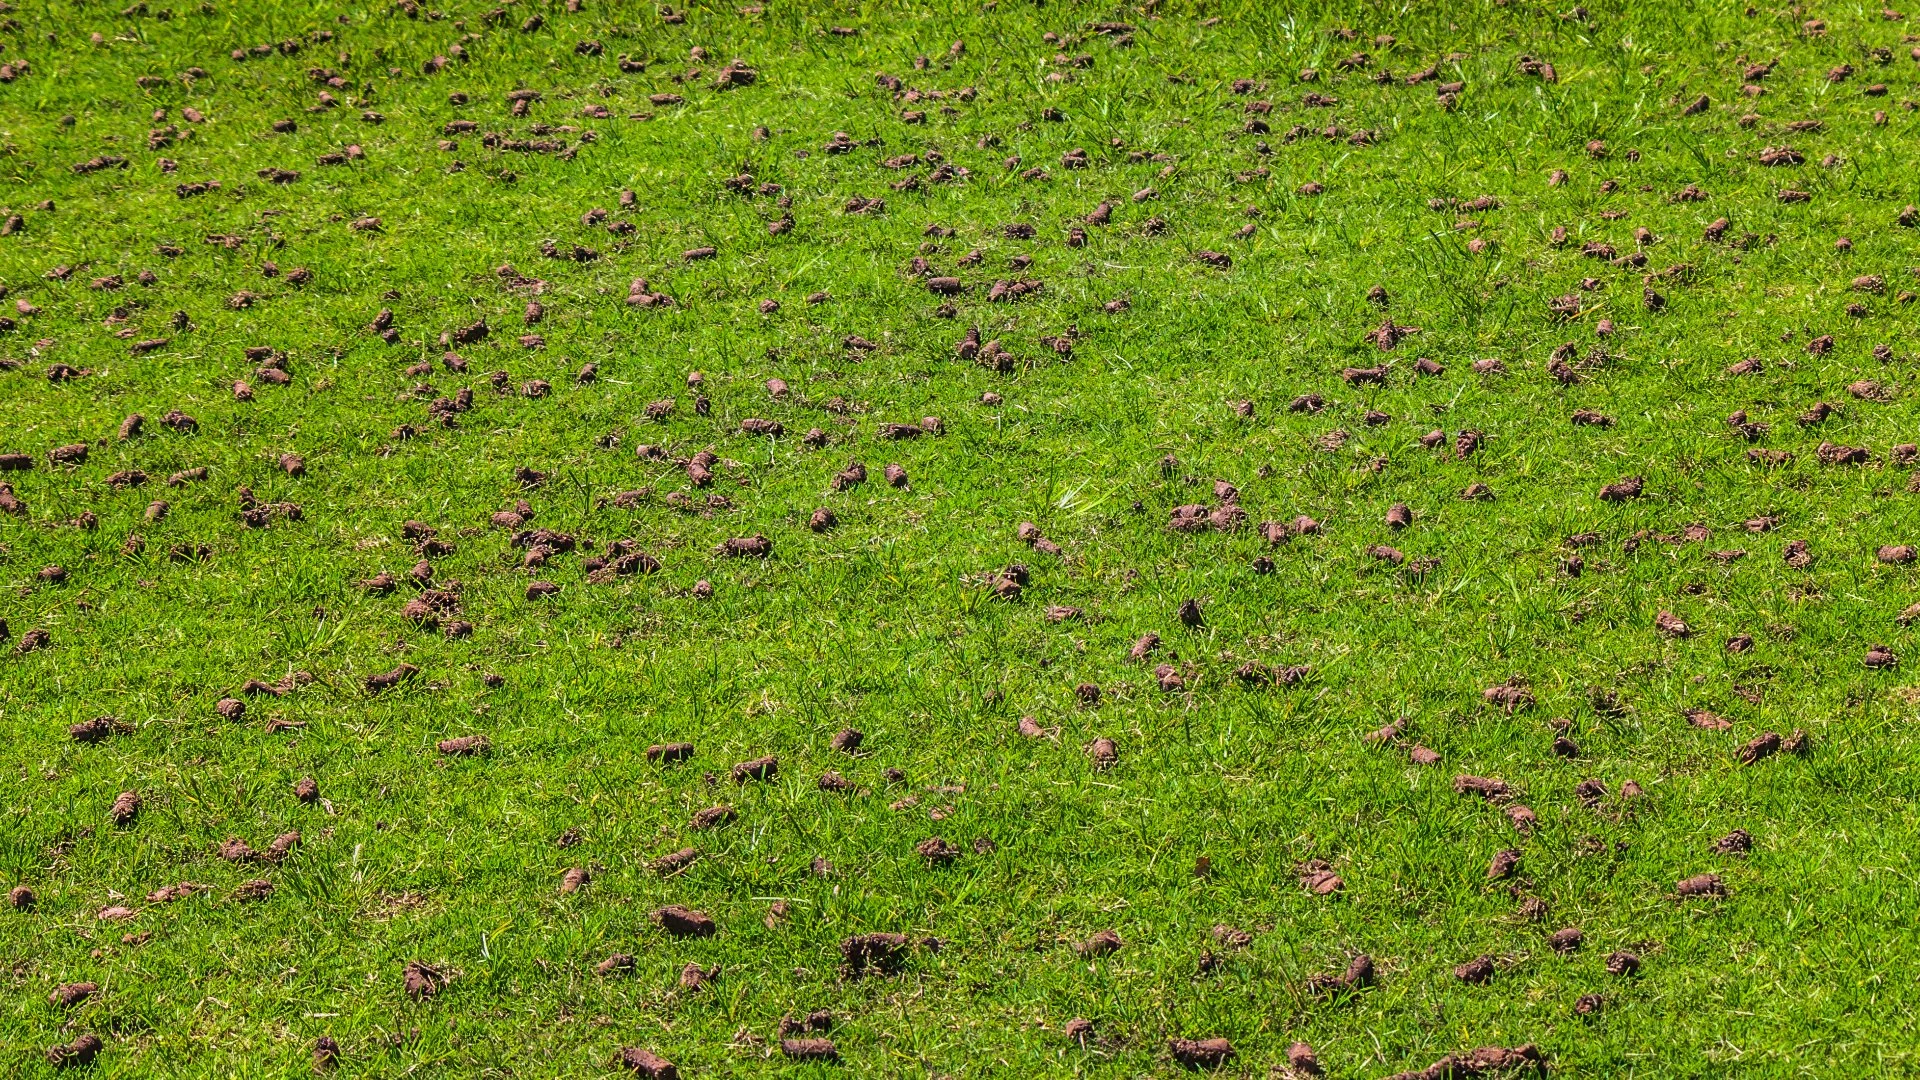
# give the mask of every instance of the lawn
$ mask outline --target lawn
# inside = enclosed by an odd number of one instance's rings
[[[18,0],[0,16],[0,891],[0,1074],[121,1077],[1056,1076],[1895,1076],[1920,1072],[1920,916],[1916,916],[1919,457],[1920,21],[1862,6],[1168,3],[413,4]]]

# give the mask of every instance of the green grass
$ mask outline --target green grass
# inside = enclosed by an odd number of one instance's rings
[[[1894,223],[1919,193],[1910,28],[1865,6],[1743,15],[1741,4],[1590,5],[1584,23],[1546,5],[1024,5],[698,5],[669,25],[648,5],[448,7],[445,16],[260,1],[123,17],[115,4],[20,2],[0,39],[28,73],[0,86],[0,199],[25,229],[0,239],[0,284],[39,310],[0,337],[0,450],[36,458],[7,480],[27,511],[0,517],[7,653],[0,661],[0,886],[30,885],[38,907],[0,913],[0,1073],[52,1076],[45,1048],[98,1032],[98,1076],[305,1076],[317,1036],[339,1040],[339,1076],[606,1076],[620,1046],[652,1047],[687,1075],[1128,1076],[1176,1073],[1169,1038],[1230,1038],[1229,1074],[1263,1076],[1304,1039],[1334,1077],[1377,1077],[1482,1045],[1538,1044],[1556,1076],[1907,1075],[1920,1068],[1915,700],[1905,668],[1866,669],[1872,643],[1920,663],[1913,568],[1877,563],[1875,548],[1920,537],[1899,444],[1913,441],[1919,232]],[[405,519],[438,527],[473,636],[448,640],[357,583],[414,565]],[[648,550],[662,571],[595,585],[576,551],[532,572],[488,516],[524,497],[539,526]],[[1251,523],[1311,514],[1324,530],[1272,549],[1255,531],[1170,533],[1171,508],[1214,499],[1214,480],[1234,483]],[[939,937],[894,977],[842,978],[838,942],[869,930]],[[677,510],[684,472],[634,456],[638,444],[714,452],[726,510]],[[777,1051],[780,1016],[827,1008],[843,1065],[790,1064]],[[1530,836],[1451,784],[1458,773],[1503,777],[1541,820]],[[885,158],[936,150],[970,177],[898,192]],[[1362,951],[1379,963],[1376,987],[1330,1002],[1306,986]],[[302,843],[279,865],[230,865],[215,849],[299,829]],[[224,721],[216,702],[299,669],[315,681]],[[666,903],[710,912],[716,936],[675,942],[648,919]],[[949,320],[907,265],[921,255],[969,285]],[[1724,417],[1743,408],[1790,464],[1755,465]],[[722,186],[743,169],[791,197],[792,232],[768,235],[781,207]],[[1008,375],[954,357],[969,325],[1018,358]],[[1232,673],[1244,662],[1311,666],[1301,686],[1245,688]],[[1809,750],[1742,767],[1742,742],[1799,728]],[[462,376],[439,366],[440,334],[485,317]],[[435,999],[408,1001],[401,968],[419,959],[453,976]],[[1581,257],[1588,241],[1634,252],[1637,226],[1653,231],[1644,270]],[[1607,358],[1565,387],[1546,368],[1561,342]],[[539,122],[577,155],[486,148]],[[1380,353],[1373,285],[1417,334]],[[1486,433],[1467,460],[1418,445],[1429,429]],[[244,529],[235,490],[305,513]],[[1480,691],[1524,677],[1538,704],[1505,716]],[[494,270],[545,279],[539,327]],[[1586,777],[1646,790],[1591,811],[1573,793]],[[1033,576],[1017,602],[994,600],[987,576],[1019,560]],[[907,104],[874,73],[975,97]],[[944,436],[885,443],[878,426],[940,416]],[[285,350],[291,383],[258,380],[247,346]],[[1314,897],[1294,867],[1327,858],[1346,889]],[[1678,879],[1716,871],[1726,898],[1676,901]],[[778,754],[777,781],[735,786],[733,763]],[[494,392],[492,370],[553,383],[544,399]],[[475,406],[446,429],[425,407],[467,385]],[[89,746],[66,729],[104,714],[133,730]],[[716,558],[715,544],[763,532],[767,561]],[[102,990],[76,1011],[49,1007],[54,987],[88,979]],[[758,70],[754,85],[716,92],[713,74],[733,56]],[[1581,577],[1562,573],[1568,535],[1599,532]],[[1372,146],[1283,133],[1333,124],[1376,132]],[[996,278],[1042,280],[1039,297],[989,304]],[[1369,558],[1376,543],[1440,564],[1419,575]],[[488,757],[443,758],[438,739],[484,733]],[[623,303],[634,277],[677,299],[669,311]],[[420,676],[376,697],[362,680],[406,661]],[[230,50],[296,37],[299,55],[229,60]],[[1103,199],[1116,209],[1079,249],[1064,238]],[[1347,386],[1341,368],[1392,362],[1385,386]],[[694,741],[691,762],[648,765],[648,744]],[[1822,441],[1869,449],[1866,465],[1821,465]],[[136,823],[115,828],[107,808],[126,789],[145,799]],[[701,859],[664,880],[647,863],[691,844]],[[1072,945],[1110,928],[1123,949],[1088,961]],[[1524,850],[1516,880],[1485,880],[1495,851]],[[1742,67],[1772,58],[1764,96],[1742,97]],[[541,240],[597,249],[589,263],[543,259]],[[933,835],[966,851],[942,868],[915,853]],[[1603,484],[1644,475],[1641,499],[1602,503]],[[1471,987],[1452,968],[1485,953],[1499,974]],[[1242,133],[1250,100],[1271,100],[1270,135]],[[690,833],[693,812],[721,802],[738,820]],[[1051,558],[1016,538],[1026,520],[1065,548]],[[143,897],[181,880],[211,888],[170,905]],[[315,113],[320,65],[351,83]],[[1136,26],[1130,49],[1087,29],[1104,19]],[[1635,979],[1604,972],[1616,948],[1644,957]],[[1705,542],[1626,542],[1697,523]],[[84,466],[50,465],[47,450],[90,442]],[[1579,758],[1556,757],[1550,718],[1565,718]],[[1754,836],[1745,858],[1712,850],[1736,826]],[[720,970],[704,990],[678,987],[688,962]],[[1119,763],[1096,771],[1084,747],[1112,737]],[[384,306],[401,334],[391,346],[364,329]],[[741,435],[744,417],[781,420],[781,439]],[[828,490],[850,459],[868,466],[866,485]],[[1758,151],[1782,144],[1807,163],[1767,169]],[[867,733],[857,758],[828,746],[845,726]],[[1547,301],[1573,292],[1586,311],[1556,323]],[[1391,720],[1408,725],[1399,747],[1362,741]],[[1552,62],[1556,84],[1518,71],[1521,53]],[[1545,943],[1562,926],[1586,935],[1567,958]],[[1146,665],[1126,652],[1147,631],[1166,640]],[[1887,403],[1847,395],[1863,377],[1892,388]],[[1219,924],[1253,932],[1244,951],[1213,942]],[[524,86],[543,99],[514,119],[504,95]],[[1813,428],[1794,418],[1823,398],[1841,409]],[[469,30],[468,59],[422,74]],[[612,952],[637,956],[631,975],[594,973]],[[1181,667],[1185,690],[1161,692],[1151,667]],[[1692,624],[1690,639],[1656,632],[1663,609]],[[851,196],[886,198],[884,214],[844,214]],[[1686,723],[1702,707],[1733,721],[1725,733]],[[233,889],[263,876],[273,895],[247,904]],[[1428,209],[1489,194],[1497,210]],[[598,206],[632,233],[581,224]],[[1040,342],[1078,327],[1069,358]],[[1466,84],[1449,112],[1433,84]],[[817,790],[830,768],[858,790]]]

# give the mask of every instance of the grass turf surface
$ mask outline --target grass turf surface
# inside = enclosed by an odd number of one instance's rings
[[[1331,1076],[1382,1076],[1484,1045],[1534,1044],[1557,1075],[1893,1075],[1915,1069],[1914,695],[1901,668],[1863,665],[1870,645],[1911,652],[1912,569],[1875,553],[1913,540],[1912,279],[1916,71],[1903,23],[1866,9],[1594,4],[1579,18],[1539,5],[1090,7],[696,6],[675,24],[642,7],[450,4],[444,13],[229,2],[163,19],[152,10],[25,2],[7,16],[1,277],[13,302],[0,450],[30,455],[1,526],[11,639],[0,667],[0,884],[32,888],[36,904],[0,915],[0,1071],[51,1076],[45,1049],[97,1033],[99,1075],[304,1075],[321,1035],[338,1041],[340,1075],[604,1076],[620,1046],[650,1047],[687,1074],[1138,1075],[1175,1071],[1169,1039],[1229,1038],[1228,1073],[1263,1075],[1304,1039]],[[417,554],[402,521],[425,521],[454,549],[428,561],[473,632],[452,638],[403,616]],[[890,976],[847,977],[839,943],[867,931],[939,938]],[[490,516],[525,498],[538,526],[595,542],[534,569]],[[777,1049],[780,1017],[830,1009],[841,1066],[789,1063]],[[1528,830],[1453,784],[1459,774],[1501,777],[1539,820]],[[631,539],[662,569],[595,583],[584,561]],[[1377,984],[1328,1000],[1309,983],[1368,953]],[[670,903],[710,913],[713,937],[672,939],[648,917]],[[1175,506],[1244,507],[1238,529],[1170,530]],[[216,703],[300,670],[314,677],[226,719]],[[301,841],[279,862],[223,860],[229,837],[259,848],[292,829]],[[1011,354],[1004,373],[955,355],[969,325]],[[1743,743],[1799,728],[1805,749],[1741,765]],[[439,336],[480,319],[492,328],[451,371]],[[416,960],[446,976],[430,1000],[410,1000],[401,972]],[[303,511],[243,525],[238,488]],[[1254,525],[1305,514],[1322,530],[1271,545]],[[1243,685],[1246,663],[1308,669],[1295,685]],[[942,435],[884,442],[880,426],[931,416]],[[1727,896],[1677,900],[1677,881],[1711,871]],[[724,559],[714,546],[759,533],[771,558]],[[1482,691],[1518,678],[1534,704],[1504,711]],[[732,765],[771,753],[778,777],[736,785]],[[996,574],[1020,561],[1031,575],[1018,598],[996,599]],[[695,489],[679,461],[710,447],[715,481]],[[473,406],[441,425],[428,404],[465,386]],[[269,382],[247,347],[281,350],[290,382]],[[1300,884],[1314,858],[1345,883],[1325,897]],[[1368,336],[1386,319],[1421,328],[1388,352]],[[106,714],[125,729],[85,744],[68,727]],[[363,681],[406,662],[420,673],[377,695]],[[993,303],[993,281],[1041,281],[1039,294]],[[651,765],[642,750],[681,739],[692,760]],[[749,86],[713,88],[735,56],[757,73]],[[99,991],[69,1010],[47,995],[82,980]],[[474,734],[490,752],[447,757],[436,743]],[[691,845],[699,859],[664,878],[654,860]],[[1824,464],[1820,444],[1866,449],[1863,463]],[[1470,985],[1453,968],[1485,954],[1496,974]],[[726,804],[733,822],[693,832],[694,812]],[[1102,958],[1074,947],[1109,929],[1123,945]],[[169,904],[147,895],[186,880],[209,888]],[[937,836],[960,853],[935,866],[915,846]],[[1608,503],[1601,487],[1634,475],[1643,494]],[[1642,957],[1637,977],[1605,971],[1616,949]],[[123,790],[143,800],[126,826],[108,810]],[[743,418],[780,420],[782,437],[743,434]],[[854,757],[829,744],[847,726],[866,733]],[[672,306],[626,303],[634,277]],[[1022,543],[1028,520],[1062,553]],[[872,476],[832,491],[850,460]],[[1737,827],[1750,854],[1714,850]]]

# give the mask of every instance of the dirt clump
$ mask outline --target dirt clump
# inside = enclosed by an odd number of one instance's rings
[[[1344,890],[1344,882],[1337,874],[1333,873],[1331,865],[1323,859],[1311,859],[1296,867],[1296,875],[1302,887],[1316,895],[1325,896]]]
[[[1638,497],[1643,493],[1645,484],[1642,477],[1634,476],[1603,486],[1598,497],[1605,502],[1622,502]]]
[[[1544,1055],[1531,1043],[1514,1048],[1481,1047],[1464,1054],[1450,1054],[1421,1070],[1394,1074],[1386,1080],[1460,1080],[1482,1077],[1512,1077],[1530,1074],[1544,1077],[1548,1072]]]
[[[1329,997],[1366,988],[1373,984],[1376,972],[1375,963],[1369,954],[1359,954],[1353,958],[1342,972],[1335,974],[1323,974],[1310,978],[1307,983],[1308,992],[1316,996]]]
[[[652,920],[672,937],[710,937],[718,930],[713,919],[705,913],[679,905],[670,905],[658,909],[652,913]]]
[[[1496,778],[1484,777],[1463,774],[1455,777],[1453,783],[1454,790],[1458,793],[1476,795],[1490,802],[1503,801],[1512,795],[1511,789],[1507,783]]]
[[[70,1009],[81,1005],[98,993],[99,988],[97,984],[92,982],[77,982],[59,986],[49,996],[49,1004],[55,1008]]]
[[[753,781],[771,781],[778,773],[778,760],[776,756],[770,755],[738,763],[730,771],[735,784],[743,784]]]
[[[1727,895],[1727,890],[1719,875],[1710,873],[1704,873],[1683,879],[1676,883],[1675,894],[1681,898],[1702,897],[1723,897]]]
[[[1713,849],[1717,854],[1742,855],[1749,853],[1752,848],[1752,836],[1745,829],[1734,829],[1716,842]]]
[[[1771,756],[1781,748],[1782,738],[1778,733],[1769,731],[1757,736],[1742,747],[1738,753],[1738,758],[1743,765],[1752,765]]]
[[[99,1036],[88,1033],[79,1036],[70,1042],[49,1048],[45,1055],[47,1062],[57,1068],[83,1068],[91,1065],[104,1048],[104,1044]]]
[[[441,741],[436,745],[439,753],[446,756],[485,756],[490,750],[490,742],[485,735],[470,735],[450,738]]]
[[[638,1047],[625,1047],[618,1053],[617,1062],[619,1066],[649,1080],[679,1080],[679,1075],[674,1064],[650,1050]]]
[[[843,960],[842,971],[847,977],[856,978],[868,975],[892,975],[903,968],[909,952],[909,940],[905,934],[876,932],[851,936],[842,941],[840,947]]]
[[[1457,980],[1471,984],[1483,984],[1492,980],[1496,971],[1495,964],[1490,956],[1482,955],[1454,967],[1454,975]]]
[[[1173,1039],[1169,1041],[1169,1052],[1177,1063],[1189,1069],[1200,1070],[1209,1070],[1218,1068],[1235,1055],[1235,1051],[1229,1040],[1221,1038],[1198,1039]]]
[[[376,695],[397,686],[419,674],[420,669],[411,664],[403,663],[388,671],[367,676],[364,682],[366,692],[371,695]]]
[[[1111,738],[1101,737],[1092,741],[1086,749],[1097,770],[1104,771],[1113,767],[1118,761],[1117,745]]]
[[[444,989],[449,981],[448,973],[441,968],[416,960],[406,964],[402,973],[403,990],[408,997],[418,1001],[434,997]]]
[[[1109,929],[1096,932],[1083,942],[1076,943],[1075,950],[1083,956],[1098,958],[1111,955],[1119,951],[1123,946],[1122,938],[1114,931]]]
[[[785,1038],[779,1041],[782,1054],[790,1059],[806,1061],[839,1061],[837,1049],[832,1039],[825,1037]]]
[[[695,750],[695,745],[690,742],[675,742],[648,746],[645,752],[646,760],[652,763],[675,763],[691,758]]]

